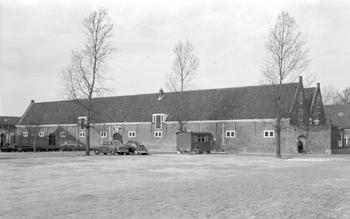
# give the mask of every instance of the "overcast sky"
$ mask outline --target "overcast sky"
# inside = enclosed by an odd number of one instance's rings
[[[262,60],[266,53],[264,45],[267,37],[267,28],[282,10],[287,10],[296,20],[302,32],[307,35],[307,44],[311,51],[310,55],[311,61],[308,72],[316,75],[321,86],[330,85],[341,90],[350,85],[350,1],[340,0],[319,1],[315,0],[302,1],[294,0],[287,1],[277,0],[236,1],[200,0],[175,0],[171,1],[159,0],[136,1],[108,0],[91,1],[69,0],[46,1],[42,0],[0,0],[0,115],[10,115],[19,116],[23,114],[32,99],[39,102],[65,99],[60,74],[69,63],[71,51],[82,48],[84,38],[81,20],[91,11],[101,7],[107,8],[115,26],[113,43],[119,51],[111,58],[109,76],[114,79],[107,83],[114,90],[108,95],[121,95],[157,92],[160,87],[164,87],[166,76],[170,71],[173,58],[173,48],[179,40],[192,42],[200,62],[197,76],[193,83],[193,89],[215,88],[254,85],[260,84]]]

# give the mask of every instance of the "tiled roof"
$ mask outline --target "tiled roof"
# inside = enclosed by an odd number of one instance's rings
[[[0,116],[0,125],[16,125],[19,121],[21,117],[5,116]]]
[[[214,120],[255,119],[266,119],[275,118],[276,114],[274,96],[276,85],[262,85],[260,86],[254,86],[231,88],[214,89],[187,91],[183,92],[183,121]],[[167,121],[176,121],[177,117],[178,93],[170,92],[165,92],[162,99],[158,101],[159,93],[135,95],[95,98],[96,104],[96,114],[94,122],[98,123],[115,122],[151,122],[153,113],[163,113],[168,114]],[[56,102],[44,102],[34,103],[27,111],[19,125],[59,124],[73,124],[77,123],[77,117],[85,115],[83,108],[73,101],[58,101]],[[286,114],[290,110],[298,83],[283,84],[282,103],[282,109]],[[312,93],[311,88],[307,92]]]
[[[332,124],[336,126],[340,126],[344,128],[350,128],[350,104],[346,104],[344,105],[325,105],[324,108],[326,116],[328,123]]]

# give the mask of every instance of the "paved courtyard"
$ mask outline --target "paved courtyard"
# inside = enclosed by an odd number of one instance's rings
[[[166,155],[136,156],[96,156],[86,157],[79,153],[51,152],[53,153],[0,153],[0,218],[350,218],[350,156],[296,156],[277,160],[271,156],[233,155]]]

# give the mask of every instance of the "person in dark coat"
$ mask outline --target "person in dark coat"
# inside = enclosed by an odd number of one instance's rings
[[[298,143],[298,153],[303,153],[303,143],[299,138]]]

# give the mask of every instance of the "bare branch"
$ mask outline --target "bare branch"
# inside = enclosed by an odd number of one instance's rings
[[[306,39],[298,30],[295,19],[286,12],[283,11],[279,14],[275,24],[269,28],[269,36],[266,43],[267,55],[263,61],[263,65],[262,72],[265,80],[272,84],[276,85],[274,96],[276,111],[276,125],[275,127],[277,136],[276,137],[276,157],[281,157],[281,150],[280,146],[281,142],[281,131],[282,129],[281,120],[286,116],[282,109],[281,105],[283,89],[282,84],[293,79],[305,71],[310,61],[308,58],[309,50],[306,46]]]
[[[86,142],[87,148],[86,152],[89,156],[90,138],[89,140],[90,132],[90,122],[93,121],[96,114],[95,105],[96,107],[96,102],[93,98],[102,94],[106,89],[104,86],[105,77],[107,66],[106,59],[111,55],[114,50],[112,46],[111,40],[113,36],[113,25],[106,9],[100,9],[89,14],[82,22],[85,29],[84,33],[86,37],[85,48],[81,51],[72,51],[71,63],[63,73],[63,79],[66,83],[65,87],[67,92],[71,99],[72,99],[86,111],[86,115],[88,119],[87,124],[87,131]]]
[[[337,94],[335,98],[335,103],[338,104],[350,104],[350,87],[347,88],[340,92],[337,92]]]
[[[175,56],[172,68],[172,72],[168,76],[166,83],[166,86],[168,89],[177,93],[177,114],[179,125],[179,129],[183,132],[183,124],[185,124],[182,117],[183,103],[182,93],[191,80],[195,77],[199,64],[198,58],[193,54],[194,48],[191,42],[187,41],[184,45],[180,40],[179,43],[175,46],[174,51]]]

